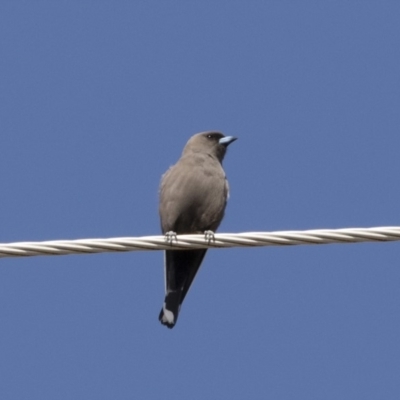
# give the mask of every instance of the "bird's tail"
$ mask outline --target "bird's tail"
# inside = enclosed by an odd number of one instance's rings
[[[172,291],[166,294],[165,300],[163,306],[159,315],[159,319],[161,323],[169,328],[173,328],[177,321],[181,303],[181,299],[182,291],[178,290],[179,291]]]

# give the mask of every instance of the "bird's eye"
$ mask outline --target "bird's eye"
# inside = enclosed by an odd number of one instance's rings
[[[215,141],[217,141],[222,137],[224,136],[222,135],[217,132],[212,132],[207,134],[206,133],[205,137],[210,140]]]

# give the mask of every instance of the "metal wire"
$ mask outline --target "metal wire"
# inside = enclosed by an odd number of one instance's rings
[[[9,257],[21,257],[47,255],[87,254],[92,253],[137,251],[154,250],[179,250],[213,248],[272,246],[312,244],[350,243],[396,241],[400,240],[400,227],[395,226],[391,227],[357,228],[294,231],[254,232],[239,233],[235,234],[225,233],[201,235],[154,236],[113,238],[105,239],[92,239],[64,240],[37,242],[20,242],[0,244],[0,258]]]

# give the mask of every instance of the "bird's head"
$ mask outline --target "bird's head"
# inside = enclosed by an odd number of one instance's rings
[[[191,152],[197,152],[209,154],[217,159],[222,162],[226,152],[228,145],[238,138],[231,136],[224,136],[221,132],[213,131],[208,131],[199,133],[191,137],[185,147],[184,153]]]

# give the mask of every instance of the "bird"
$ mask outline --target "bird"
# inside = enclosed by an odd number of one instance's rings
[[[159,192],[159,212],[162,232],[169,243],[173,246],[173,241],[177,234],[205,234],[205,239],[210,240],[223,219],[226,205],[229,195],[229,185],[222,164],[228,146],[238,138],[216,131],[199,132],[190,138],[184,148],[181,157],[176,164],[169,168],[162,177]],[[169,328],[173,328],[176,324],[181,306],[188,292],[199,269],[206,253],[207,249],[191,250],[171,250],[165,250],[164,259],[165,299],[158,320]]]

